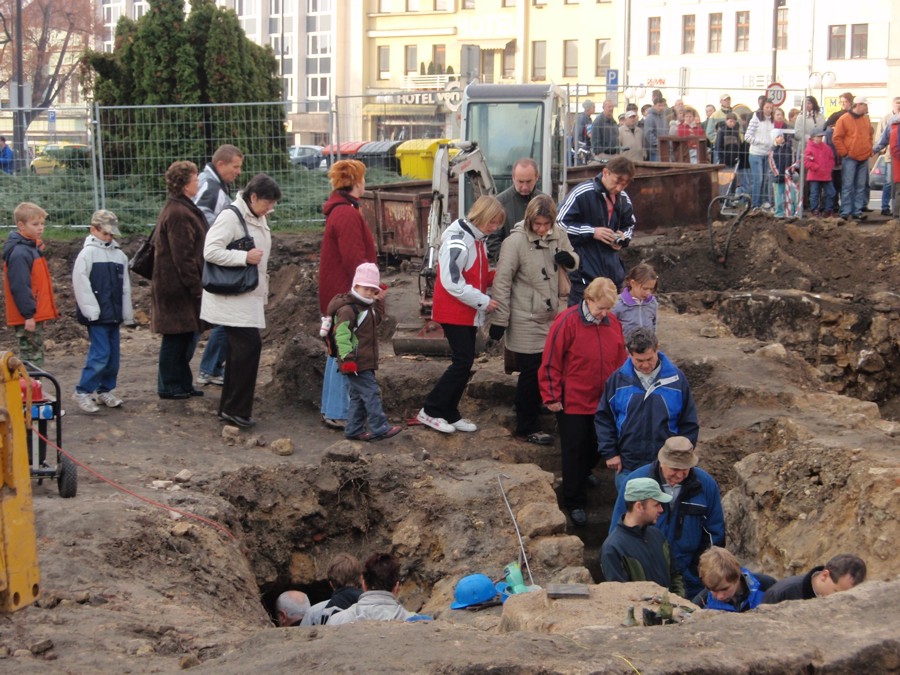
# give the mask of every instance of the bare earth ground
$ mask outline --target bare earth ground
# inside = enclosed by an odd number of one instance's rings
[[[236,542],[215,529],[137,501],[80,470],[78,498],[63,501],[51,482],[33,486],[43,596],[37,605],[0,619],[0,659],[8,672],[166,672],[200,664],[219,673],[270,670],[458,672],[633,672],[629,662],[644,672],[859,672],[860,653],[876,673],[900,670],[900,584],[897,580],[897,432],[880,421],[873,405],[833,396],[800,357],[755,358],[765,341],[752,338],[700,338],[701,328],[722,328],[711,307],[710,292],[781,288],[861,296],[900,289],[898,222],[859,226],[816,221],[794,224],[751,218],[737,231],[726,268],[712,261],[705,230],[663,230],[635,241],[628,260],[650,259],[661,273],[664,305],[667,291],[691,296],[661,314],[662,348],[686,368],[701,407],[702,440],[715,450],[703,459],[744,517],[729,522],[729,537],[756,568],[780,576],[816,565],[833,547],[865,548],[874,583],[817,605],[770,608],[753,617],[705,616],[678,627],[624,631],[609,617],[567,632],[497,633],[500,612],[475,618],[446,610],[454,580],[467,571],[495,572],[517,555],[507,512],[497,497],[496,474],[506,475],[514,509],[533,502],[553,504],[552,480],[527,461],[554,471],[558,458],[511,440],[507,427],[514,378],[505,376],[496,354],[479,361],[466,406],[483,428],[474,436],[447,438],[417,426],[382,444],[337,444],[342,436],[321,426],[315,401],[321,384],[315,293],[318,234],[276,236],[264,357],[257,393],[257,427],[229,444],[216,417],[218,389],[190,401],[160,401],[155,394],[157,339],[145,325],[123,331],[123,359],[119,387],[125,407],[86,416],[69,399],[87,351],[83,329],[74,322],[69,271],[81,242],[51,248],[51,262],[64,318],[50,327],[46,367],[64,387],[63,444],[78,460],[135,492],[221,523],[238,536]],[[405,559],[403,601],[437,616],[433,624],[286,631],[270,629],[262,599],[296,581],[321,582],[326,561],[338,549],[362,555],[389,546]],[[586,580],[578,566],[592,568],[606,524],[611,480],[604,473],[603,497],[595,496],[583,550],[571,527],[556,523],[553,553],[535,554],[535,565],[551,580]],[[388,411],[400,421],[411,416],[445,362],[394,357],[386,341],[380,378]],[[389,311],[398,322],[415,320],[416,277],[389,271]],[[806,466],[811,447],[827,462],[858,448],[852,459],[866,465],[851,480]],[[847,513],[846,530],[828,507],[846,494],[875,501]],[[193,475],[187,483],[155,490],[153,480],[170,480],[185,468]],[[782,515],[781,500],[791,502],[793,513],[759,522],[753,513],[764,508]],[[272,451],[272,440],[291,438],[295,454],[280,457]],[[148,288],[138,285],[134,293],[136,309],[149,312]],[[882,418],[897,419],[896,390],[882,405]],[[0,349],[13,346],[12,332],[0,330]]]

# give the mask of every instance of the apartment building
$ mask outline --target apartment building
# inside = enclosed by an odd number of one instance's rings
[[[889,110],[889,100],[900,91],[898,40],[891,46],[891,24],[897,25],[898,2],[875,0],[855,6],[826,0],[775,0],[765,3],[748,0],[719,0],[687,1],[644,0],[631,4],[632,22],[629,56],[625,67],[628,81],[643,88],[646,96],[657,87],[671,100],[678,97],[702,111],[706,103],[717,104],[720,92],[731,92],[733,101],[755,109],[758,97],[773,80],[785,86],[784,108],[799,107],[807,91],[822,102],[828,112],[838,108],[837,96],[844,91],[868,97],[873,118]]]

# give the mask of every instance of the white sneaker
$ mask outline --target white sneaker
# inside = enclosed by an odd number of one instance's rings
[[[92,394],[76,392],[74,393],[73,398],[76,402],[81,410],[88,413],[93,413],[98,411],[99,409],[93,398]]]
[[[443,433],[453,433],[456,431],[456,427],[448,423],[445,419],[432,417],[425,413],[424,409],[421,409],[417,415],[417,420],[421,423]]]
[[[224,376],[217,376],[201,372],[197,375],[197,384],[205,386],[211,384],[220,386],[224,386]]]
[[[96,400],[101,403],[111,408],[119,407],[123,404],[123,400],[118,397],[111,391],[98,394]]]
[[[457,431],[466,432],[474,432],[478,429],[477,425],[469,420],[465,419],[461,419],[451,424]]]

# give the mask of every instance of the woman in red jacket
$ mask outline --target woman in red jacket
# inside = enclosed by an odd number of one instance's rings
[[[586,287],[582,302],[570,307],[554,321],[545,344],[539,377],[542,399],[547,408],[556,413],[562,453],[562,504],[568,509],[574,525],[586,525],[586,491],[588,483],[597,484],[591,471],[600,459],[594,423],[594,418],[606,381],[627,359],[620,321],[610,312],[617,299],[617,290],[612,281],[598,276]]]
[[[505,219],[505,212],[500,202],[494,196],[482,196],[477,199],[465,218],[458,219],[447,228],[442,235],[433,301],[432,318],[442,326],[451,349],[451,364],[428,395],[416,419],[421,423],[443,433],[452,433],[457,431],[472,432],[478,430],[475,424],[461,417],[458,406],[470,377],[474,361],[477,330],[484,322],[485,314],[495,310],[499,304],[485,293],[492,284],[494,273],[489,271],[485,242],[486,237],[500,227]]]
[[[365,190],[365,165],[357,160],[341,160],[332,165],[328,173],[333,189],[323,208],[326,221],[320,256],[318,293],[321,316],[330,320],[327,309],[332,298],[341,293],[346,293],[352,286],[353,276],[361,263],[377,263],[374,238],[360,210],[359,200]],[[323,420],[327,426],[342,429],[346,424],[349,405],[349,391],[347,379],[339,373],[340,362],[330,355],[326,361],[323,383],[321,410]]]

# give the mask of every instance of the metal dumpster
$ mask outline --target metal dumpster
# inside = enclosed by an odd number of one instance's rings
[[[400,173],[400,161],[396,154],[397,147],[401,145],[404,141],[375,141],[364,144],[356,153],[356,158],[365,163],[368,168],[376,168],[391,171],[396,173]]]

